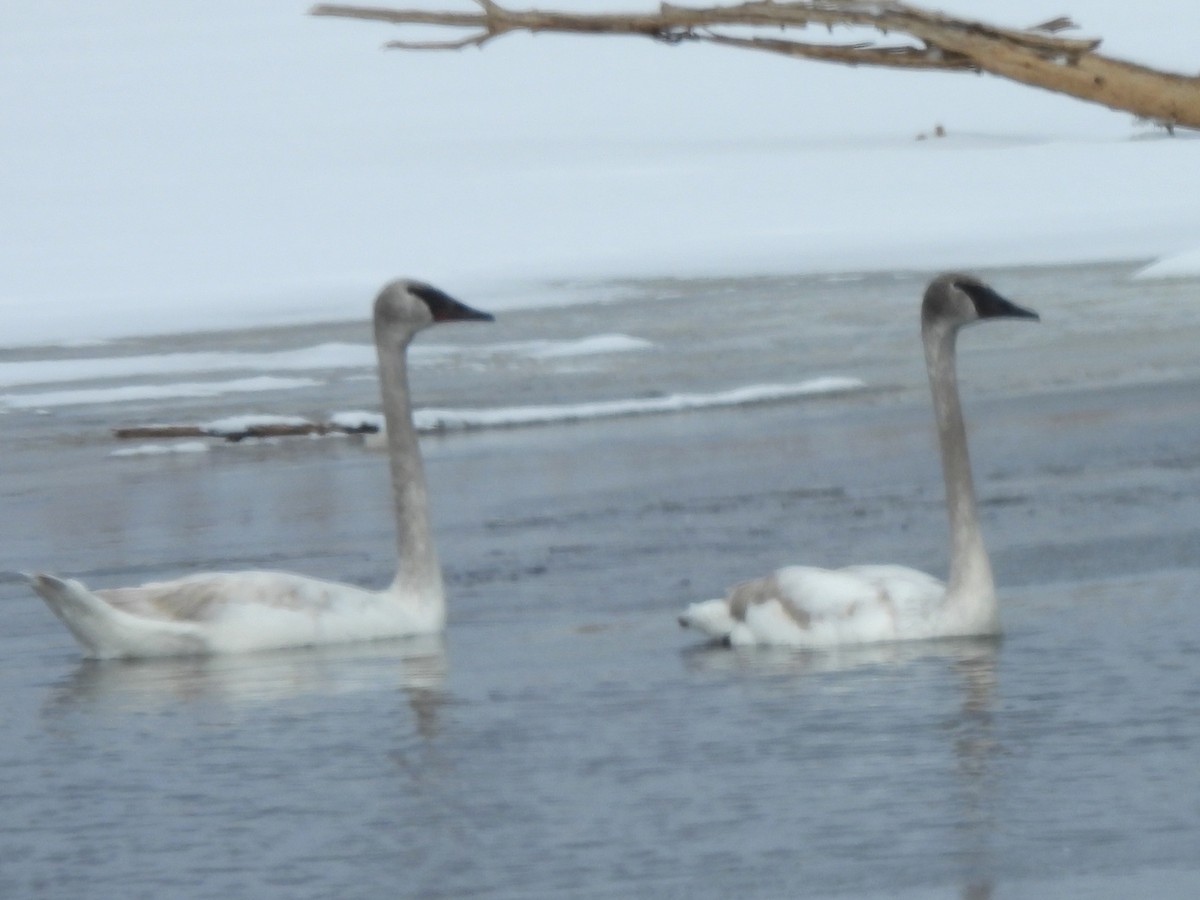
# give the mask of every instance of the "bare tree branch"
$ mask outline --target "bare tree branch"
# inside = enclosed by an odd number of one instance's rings
[[[379,432],[377,426],[367,423],[357,426],[350,426],[333,423],[304,422],[300,423],[251,423],[239,429],[217,431],[202,425],[163,424],[119,427],[112,429],[114,436],[119,439],[168,439],[186,437],[218,437],[234,443],[250,438],[339,434],[370,434]]]
[[[927,50],[906,45],[876,46],[861,43],[850,45],[806,43],[782,39],[762,38],[742,38],[713,33],[705,35],[702,39],[710,43],[758,50],[813,60],[834,62],[854,66],[863,65],[899,68],[967,70],[977,71],[977,67],[966,57],[960,55],[932,54]]]
[[[662,4],[655,13],[589,14],[503,7],[491,0],[476,0],[477,12],[436,11],[323,4],[311,9],[313,15],[378,21],[404,26],[439,26],[469,30],[464,38],[432,41],[394,40],[385,46],[402,49],[449,50],[481,45],[511,32],[638,35],[666,43],[709,43],[847,65],[934,70],[980,71],[1127,112],[1167,125],[1200,128],[1200,79],[1133,64],[1097,53],[1100,39],[1062,37],[1058,33],[1076,26],[1062,15],[1026,29],[1011,29],[931,11],[894,0],[753,0],[735,5],[700,8]],[[797,40],[788,35],[814,26],[870,29],[882,36],[907,38],[907,42],[814,43]],[[744,35],[746,28],[772,31],[771,35]]]
[[[473,46],[481,47],[488,41],[498,36],[488,31],[481,31],[454,41],[411,41],[395,40],[387,42],[384,46],[389,49],[428,50],[455,50]]]

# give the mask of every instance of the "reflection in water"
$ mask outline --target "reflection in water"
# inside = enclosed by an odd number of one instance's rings
[[[726,647],[716,643],[692,645],[683,650],[684,663],[689,670],[700,672],[744,672],[762,675],[794,675],[842,672],[874,666],[899,665],[925,659],[944,659],[958,666],[984,658],[994,667],[999,641],[995,638],[971,638],[870,644],[817,650],[799,650],[783,647]]]
[[[989,900],[993,890],[991,836],[995,825],[992,811],[995,805],[992,763],[997,747],[993,731],[993,704],[997,686],[996,669],[996,645],[993,641],[991,653],[958,658],[953,665],[962,682],[963,696],[960,715],[956,724],[954,748],[961,778],[965,881],[962,891],[963,900]]]
[[[235,707],[249,707],[302,697],[325,696],[399,688],[407,693],[420,735],[431,738],[437,731],[437,711],[445,703],[444,684],[448,666],[442,637],[435,636],[226,656],[104,661],[83,660],[72,674],[55,688],[44,709],[50,716],[84,708],[103,708],[121,711],[156,711],[194,703],[213,703]]]
[[[957,856],[962,859],[963,877],[961,896],[966,900],[989,900],[993,893],[993,864],[991,841],[994,826],[995,789],[992,764],[998,747],[993,732],[993,708],[997,685],[996,669],[1000,640],[995,638],[971,638],[854,646],[817,651],[759,647],[729,648],[716,644],[692,646],[682,652],[688,670],[706,673],[746,673],[758,676],[806,676],[899,666],[938,660],[945,661],[959,679],[962,694],[958,714],[948,723],[960,784],[961,806],[959,824],[962,841]]]

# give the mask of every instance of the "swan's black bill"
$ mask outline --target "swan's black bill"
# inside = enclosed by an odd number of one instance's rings
[[[413,284],[409,286],[410,292],[424,301],[429,308],[435,322],[474,320],[483,321],[494,321],[494,315],[470,307],[431,285],[423,284]]]
[[[955,286],[970,297],[980,318],[994,318],[1001,317],[1040,320],[1039,314],[1032,310],[1018,305],[1008,300],[986,285],[972,282],[955,282]]]

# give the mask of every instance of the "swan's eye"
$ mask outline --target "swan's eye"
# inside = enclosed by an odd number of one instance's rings
[[[471,308],[431,285],[416,283],[409,286],[410,293],[422,300],[429,309],[434,321],[439,322],[462,320],[474,320],[493,321],[492,315]]]
[[[988,293],[995,293],[984,285],[973,282],[961,281],[956,281],[951,285],[955,288],[970,297],[973,301],[977,301],[982,296]]]
[[[409,288],[410,293],[422,300],[428,307],[435,321],[449,318],[448,314],[460,304],[444,292],[430,285],[422,284],[411,284]]]
[[[986,285],[972,282],[954,282],[954,286],[970,298],[980,318],[997,318],[1001,317],[1038,319],[1037,313],[1016,305]]]
[[[993,290],[985,285],[968,282],[955,282],[954,286],[968,296],[976,308],[977,313],[982,317],[986,317],[992,313],[994,308],[1008,304],[1005,300]]]

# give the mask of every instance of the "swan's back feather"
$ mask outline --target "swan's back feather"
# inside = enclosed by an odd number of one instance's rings
[[[680,618],[681,624],[697,628],[710,636],[737,644],[770,644],[809,647],[828,647],[846,644],[869,643],[935,636],[937,612],[946,596],[943,582],[917,570],[895,565],[867,565],[835,569],[800,566],[783,567],[770,575],[736,585],[723,600],[692,604]]]
[[[32,585],[83,646],[88,656],[103,658],[213,654],[380,639],[437,633],[445,626],[440,590],[425,595],[400,592],[394,588],[378,592],[287,573],[265,571],[203,575],[135,587],[89,591],[81,582],[40,575],[32,576]]]
[[[910,614],[921,612],[930,613],[930,603],[939,603],[943,599],[946,589],[944,582],[922,571],[894,564],[846,566],[838,571],[855,575],[886,591],[892,603],[898,608]]]
[[[210,622],[238,607],[256,607],[318,614],[329,609],[334,597],[359,592],[356,588],[283,572],[251,571],[234,573],[199,574],[169,581],[148,583],[142,586],[96,590],[94,594],[116,609],[144,618],[175,622]]]

